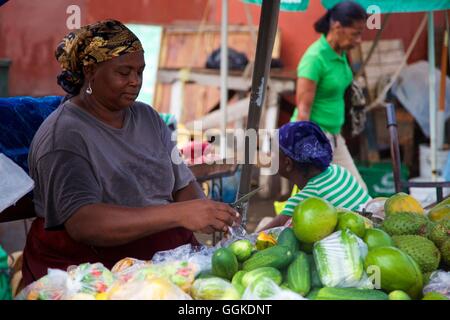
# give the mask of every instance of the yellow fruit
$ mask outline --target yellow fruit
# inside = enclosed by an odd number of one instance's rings
[[[104,292],[103,293],[99,293],[95,295],[95,299],[98,300],[107,300],[108,298],[108,294]]]
[[[424,210],[418,201],[411,196],[405,193],[401,192],[390,197],[385,203],[384,207],[386,216],[392,214],[403,212],[407,213],[424,214]]]
[[[275,237],[263,231],[259,233],[255,244],[257,249],[258,250],[262,250],[273,246],[277,244]]]
[[[429,219],[435,222],[445,219],[450,219],[450,204],[447,204],[443,205],[437,206],[430,210],[428,214]]]

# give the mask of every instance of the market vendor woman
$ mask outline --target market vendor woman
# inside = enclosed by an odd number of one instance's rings
[[[288,199],[281,213],[267,224],[259,227],[266,229],[281,226],[287,223],[292,216],[297,205],[302,201],[311,197],[316,197],[324,199],[334,206],[350,210],[361,211],[371,199],[369,195],[350,172],[341,166],[331,163],[333,156],[332,148],[330,142],[318,125],[309,121],[289,122],[281,127],[279,133],[279,174],[300,188],[299,192]]]
[[[30,174],[35,182],[34,203],[38,218],[33,222],[24,251],[23,276],[25,286],[45,275],[48,268],[63,269],[86,262],[102,262],[108,269],[125,256],[149,261],[155,252],[174,248],[184,244],[198,244],[192,232],[210,233],[216,230],[224,231],[237,220],[237,213],[227,205],[205,199],[190,170],[180,161],[176,145],[171,139],[171,133],[156,111],[146,104],[135,102],[142,85],[142,76],[145,65],[141,43],[135,35],[120,22],[112,19],[86,26],[66,36],[56,50],[56,57],[62,68],[57,83],[69,94],[56,111],[47,118],[36,133],[30,148],[29,160]]]
[[[351,84],[353,76],[347,58],[346,52],[358,45],[361,41],[361,35],[365,27],[367,15],[364,9],[358,3],[351,1],[342,1],[331,8],[315,23],[314,28],[322,36],[310,46],[302,57],[297,70],[297,108],[294,116],[295,120],[308,120],[318,124],[330,140],[334,151],[333,162],[349,170],[362,186],[368,190],[356,167],[341,132],[345,119],[345,93]]]

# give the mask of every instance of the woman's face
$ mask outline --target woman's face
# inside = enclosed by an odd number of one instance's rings
[[[143,53],[142,51],[129,53],[104,62],[99,64],[92,73],[87,78],[90,83],[95,99],[111,110],[122,110],[131,107],[139,94],[142,84],[142,78],[145,65]]]
[[[279,168],[278,172],[280,176],[289,179],[290,175],[291,175],[294,168],[294,165],[291,159],[285,155],[281,149],[279,149],[279,154],[278,152],[279,160]]]
[[[346,27],[342,26],[338,21],[334,23],[331,30],[334,38],[338,45],[341,49],[347,51],[352,49],[358,45],[362,42],[362,34],[364,30],[365,26],[365,20],[356,21],[350,26]]]

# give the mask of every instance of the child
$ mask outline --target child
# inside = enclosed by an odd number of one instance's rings
[[[353,176],[344,168],[334,164],[330,164],[332,159],[332,150],[330,142],[321,129],[314,122],[304,121],[299,121],[286,124],[280,128],[279,135],[279,174],[299,187],[300,192],[289,198],[282,212],[262,228],[265,229],[286,225],[293,213],[296,206],[303,200],[310,197],[319,197],[328,201],[334,206],[354,210],[362,209],[371,198]]]

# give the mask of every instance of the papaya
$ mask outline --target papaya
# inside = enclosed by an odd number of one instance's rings
[[[397,213],[402,212],[420,214],[424,214],[425,212],[423,208],[417,200],[411,196],[405,193],[401,192],[392,196],[385,202],[384,207],[385,212],[386,216]]]
[[[375,279],[375,287],[378,283],[383,290],[389,292],[399,290],[406,292],[412,299],[418,299],[421,294],[423,286],[423,281],[422,274],[418,265],[411,257],[399,249],[394,247],[389,247],[376,247],[369,251],[364,263],[367,274]]]
[[[438,205],[436,206],[428,212],[428,216],[431,221],[438,222],[442,220],[446,219],[450,220],[450,203],[448,204]]]

